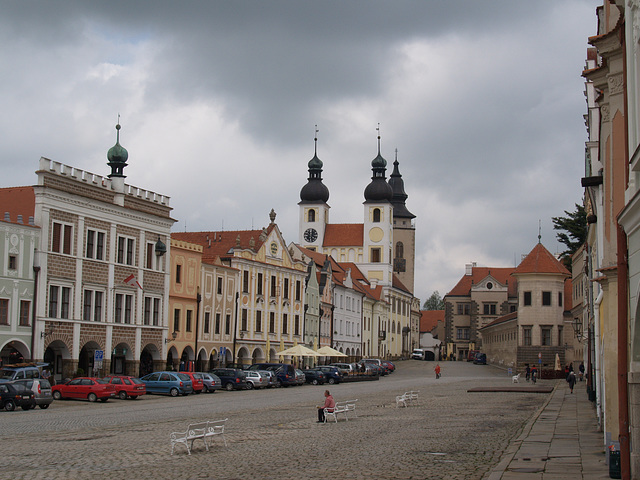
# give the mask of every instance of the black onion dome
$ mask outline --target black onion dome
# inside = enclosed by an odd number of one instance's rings
[[[372,162],[372,169],[373,173],[372,180],[369,185],[365,188],[364,195],[366,202],[391,202],[393,195],[392,187],[387,183],[385,174],[387,163],[378,150],[378,155]]]
[[[300,190],[300,197],[302,202],[319,203],[327,203],[329,196],[329,190],[322,182],[322,171],[323,163],[315,154],[314,157],[309,161],[308,166],[309,175],[307,184]]]
[[[392,189],[393,193],[391,204],[393,204],[393,215],[397,218],[416,218],[406,207],[405,203],[408,196],[404,189],[404,182],[399,171],[399,163],[396,158],[394,162],[394,169],[388,182]]]

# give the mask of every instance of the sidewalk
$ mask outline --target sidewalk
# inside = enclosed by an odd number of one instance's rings
[[[553,392],[545,404],[532,418],[504,453],[499,464],[485,476],[485,480],[559,480],[606,479],[610,478],[601,432],[597,432],[597,424],[594,407],[587,399],[586,382],[577,382],[572,395],[566,381],[557,381]]]

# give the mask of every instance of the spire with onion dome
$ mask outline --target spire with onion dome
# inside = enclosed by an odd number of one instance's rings
[[[111,168],[111,174],[107,175],[111,178],[114,177],[120,177],[124,178],[123,170],[125,166],[127,166],[128,153],[126,149],[119,144],[119,132],[121,128],[119,121],[119,114],[118,116],[118,123],[115,127],[117,131],[117,137],[116,144],[110,148],[107,154],[108,164]]]
[[[408,197],[404,189],[404,182],[399,171],[399,163],[397,157],[398,152],[396,148],[395,154],[394,169],[388,182],[392,189],[393,193],[391,202],[394,208],[393,212],[394,218],[407,218],[412,219],[416,217],[406,208],[405,202]]]
[[[307,184],[301,189],[300,194],[301,202],[310,203],[327,203],[329,196],[329,191],[322,181],[322,172],[323,162],[317,157],[317,136],[318,130],[316,124],[314,142],[314,156],[308,163],[308,169],[309,175]]]
[[[377,138],[378,144],[378,154],[371,163],[373,175],[370,184],[366,187],[364,192],[365,202],[370,202],[377,203],[386,201],[391,202],[393,195],[392,187],[386,182],[386,168],[387,162],[381,155],[380,142],[381,141],[379,123],[377,128],[378,134]]]

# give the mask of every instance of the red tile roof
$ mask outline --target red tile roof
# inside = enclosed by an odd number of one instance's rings
[[[557,274],[570,276],[570,273],[563,264],[559,261],[539,242],[518,266],[513,273],[513,275],[534,273],[553,274]]]
[[[327,224],[323,241],[323,247],[332,247],[363,246],[364,230],[364,224]]]
[[[472,286],[479,283],[489,275],[501,284],[505,286],[508,282],[508,295],[511,297],[517,294],[517,280],[511,276],[515,269],[509,268],[473,267],[471,275],[464,275],[452,290],[446,295],[451,296],[466,296],[470,294]]]
[[[517,318],[517,310],[516,312],[512,312],[508,314],[497,318],[483,327],[479,328],[479,330],[482,330],[491,326],[492,326],[512,320]]]
[[[395,273],[392,276],[392,286],[407,293],[412,293],[400,280]]]
[[[422,310],[420,320],[420,332],[423,333],[428,332],[432,332],[438,326],[438,322],[444,322],[445,318],[445,310]]]
[[[252,237],[255,243],[253,250],[257,252],[265,242],[259,240],[263,230],[244,230],[242,231],[202,232],[175,232],[171,233],[171,238],[201,245],[203,246],[203,261],[208,264],[217,257],[228,257],[233,256],[229,253],[231,249],[238,248],[238,236],[240,240],[239,244],[241,249],[249,249]],[[266,229],[266,236],[270,234],[276,224],[270,224]]]
[[[0,188],[0,221],[6,221],[5,216],[8,211],[9,217],[8,222],[18,224],[18,215],[22,215],[22,224],[29,225],[29,217],[33,217],[35,212],[35,196],[33,187],[27,186],[25,187],[18,187]]]

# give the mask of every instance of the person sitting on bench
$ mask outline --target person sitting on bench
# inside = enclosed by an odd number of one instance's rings
[[[324,423],[325,419],[324,412],[325,407],[331,413],[335,407],[335,402],[329,391],[330,390],[325,390],[324,394],[325,398],[325,402],[323,406],[317,406],[318,412],[318,423]]]

